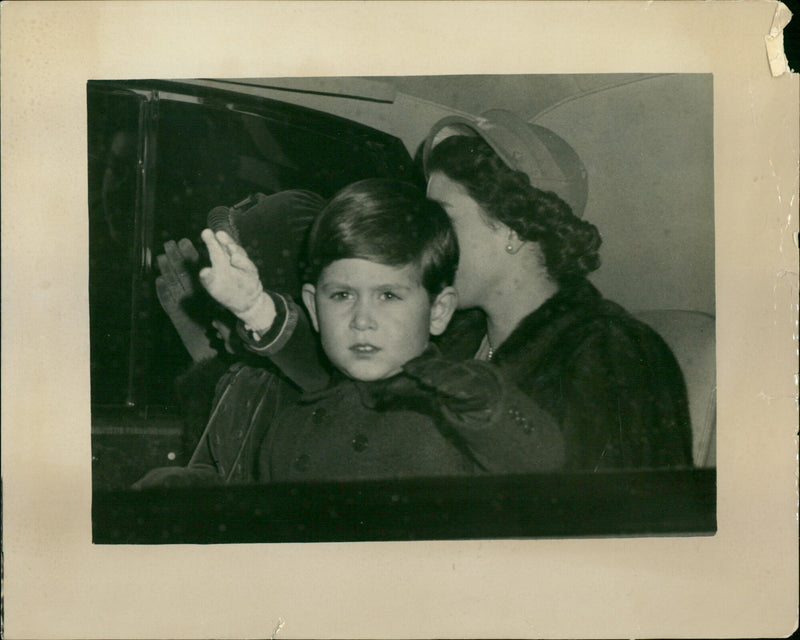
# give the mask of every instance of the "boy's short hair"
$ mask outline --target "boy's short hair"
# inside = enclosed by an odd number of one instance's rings
[[[323,270],[336,260],[357,258],[391,266],[414,265],[419,268],[422,284],[430,295],[434,296],[453,283],[459,257],[457,240],[447,215],[438,203],[428,199],[420,189],[409,183],[391,179],[374,178],[356,182],[339,191],[322,211],[313,224],[308,241],[308,258],[305,270],[305,281],[316,284]]]

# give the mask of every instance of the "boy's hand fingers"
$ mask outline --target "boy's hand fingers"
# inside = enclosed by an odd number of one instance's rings
[[[236,241],[232,238],[228,232],[222,229],[215,232],[215,236],[220,243],[224,245],[232,245],[230,244],[237,245]]]
[[[201,238],[207,247],[212,268],[221,267],[229,263],[228,253],[223,249],[214,233],[209,229],[205,229],[201,234]]]
[[[245,250],[240,247],[236,247],[232,252],[230,258],[232,266],[243,271],[250,273],[256,272],[256,267],[250,259]]]
[[[211,267],[202,269],[198,275],[203,286],[215,300],[236,314],[245,312],[253,307],[262,290],[255,265],[248,259],[246,252],[227,233],[219,232],[215,233],[206,228],[200,236],[208,247]]]
[[[214,272],[212,267],[206,267],[201,269],[198,275],[200,282],[209,293],[212,293],[211,289],[212,290],[214,282]]]
[[[227,252],[230,258],[230,264],[234,267],[249,272],[256,272],[255,266],[247,254],[244,248],[240,245],[223,230],[216,232],[217,239]]]
[[[239,246],[233,238],[224,230],[220,230],[215,232],[215,237],[220,246],[225,250],[228,255],[232,254],[235,248]]]

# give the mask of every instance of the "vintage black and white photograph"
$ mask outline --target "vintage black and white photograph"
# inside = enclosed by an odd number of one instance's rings
[[[797,229],[800,82],[781,52],[792,12],[775,0],[728,2],[126,2],[22,2],[0,5],[2,262],[2,635],[11,638],[543,638],[788,637],[797,627]]]
[[[701,534],[716,532],[716,424],[713,75],[675,73],[98,80],[87,82],[93,527],[94,543],[178,543],[399,540]]]

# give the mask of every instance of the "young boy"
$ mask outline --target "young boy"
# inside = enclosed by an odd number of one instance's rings
[[[158,478],[148,475],[138,486],[183,483],[189,477],[205,482],[374,479],[378,478],[548,471],[559,468],[564,462],[563,440],[554,420],[513,387],[505,384],[498,370],[477,360],[456,363],[442,359],[428,338],[445,330],[458,301],[452,285],[458,261],[457,241],[446,213],[413,185],[391,180],[375,179],[354,183],[338,193],[317,218],[310,233],[303,301],[332,369],[323,370],[315,359],[282,352],[282,345],[269,342],[288,323],[302,321],[299,311],[288,299],[263,291],[255,269],[242,249],[223,233],[203,232],[213,266],[199,273],[210,294],[238,316],[294,384],[276,378],[270,392],[255,400],[227,387],[218,389],[218,399],[211,421],[187,469]],[[251,425],[232,425],[215,419],[232,397],[256,403]],[[254,327],[255,319],[271,318]]]

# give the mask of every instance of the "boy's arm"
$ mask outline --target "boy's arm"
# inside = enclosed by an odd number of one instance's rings
[[[249,258],[244,249],[240,246],[224,231],[214,232],[206,228],[201,234],[201,238],[208,248],[211,265],[200,270],[199,275],[200,281],[208,292],[215,300],[233,313],[246,324],[249,330],[262,333],[270,329],[276,317],[276,309],[271,297],[263,289],[256,266]]]
[[[244,322],[237,323],[237,331],[245,346],[253,353],[267,357],[293,382],[304,391],[312,391],[324,388],[330,380],[330,374],[320,350],[319,342],[304,311],[292,299],[273,292],[269,292],[276,310],[276,315],[271,328],[263,334],[250,330]]]
[[[240,320],[238,331],[248,349],[255,353],[269,357],[287,377],[304,390],[314,390],[324,387],[328,383],[329,375],[317,346],[317,340],[303,311],[290,298],[264,290],[258,275],[257,269],[244,250],[224,231],[215,233],[207,229],[200,235],[208,248],[211,266],[201,270],[199,276],[202,283],[212,297],[236,315]]]
[[[407,363],[403,370],[423,390],[432,396],[442,415],[463,440],[478,463],[489,473],[535,473],[560,469],[565,464],[565,450],[563,436],[555,420],[512,382],[505,377],[501,369],[495,365],[477,360],[453,361],[438,357],[423,356]]]

